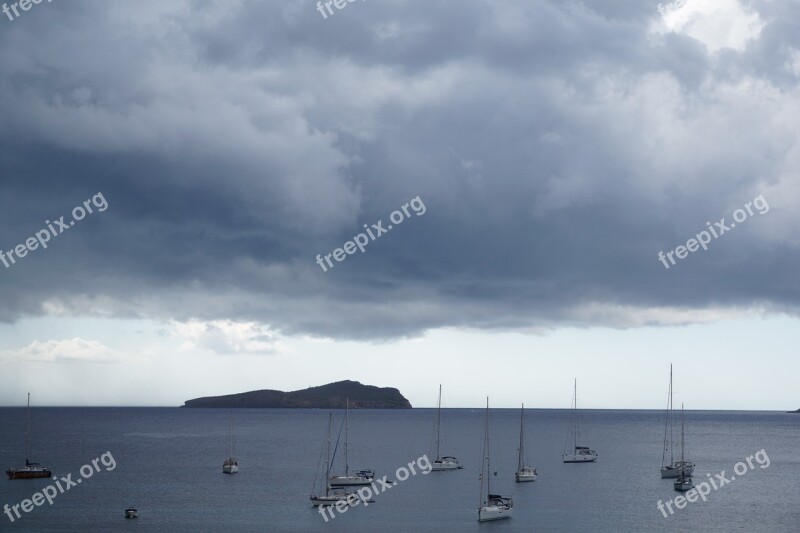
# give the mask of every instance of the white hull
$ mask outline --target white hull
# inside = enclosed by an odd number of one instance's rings
[[[336,505],[340,501],[347,501],[347,496],[312,496],[310,499],[314,507],[323,506],[331,506]]]
[[[223,474],[234,474],[238,472],[238,464],[232,457],[223,462]]]
[[[579,463],[594,462],[598,459],[596,454],[564,454],[562,457],[564,463]]]
[[[673,479],[679,477],[681,471],[680,466],[674,466],[672,467],[663,467],[661,470],[661,475],[662,479]],[[685,475],[690,477],[693,473],[694,469],[693,463],[688,465],[684,466],[683,470]]]
[[[516,473],[515,478],[517,482],[534,482],[537,478],[537,473],[526,472],[524,471]]]
[[[504,519],[511,517],[512,509],[504,506],[487,506],[479,508],[479,515],[478,519],[480,522]]]
[[[346,502],[349,506],[353,506],[355,501],[359,501],[359,504],[364,502],[369,503],[374,503],[374,498],[364,499],[356,493],[352,493],[340,493],[327,496],[311,496],[310,499],[313,507],[326,506],[331,506],[335,505],[339,502],[342,501]]]
[[[432,465],[432,471],[438,471],[457,470],[464,468],[458,462],[448,461],[435,461]]]
[[[330,486],[364,486],[369,485],[375,480],[372,478],[367,478],[352,476],[334,476],[330,478]]]

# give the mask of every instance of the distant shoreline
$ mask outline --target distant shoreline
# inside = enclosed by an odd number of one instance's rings
[[[184,405],[69,405],[65,406],[59,405],[42,405],[30,408],[33,412],[39,409],[178,409],[185,410]],[[748,410],[726,409],[686,409],[686,413],[761,413],[784,414],[800,414],[800,411],[768,410],[762,409]],[[651,408],[580,408],[579,411],[592,412],[664,412],[663,408],[655,407]],[[345,409],[341,407],[333,407],[231,407],[231,409],[298,410],[326,410]],[[392,411],[405,410],[436,410],[436,405],[421,407],[412,407],[403,409],[391,408],[375,408],[358,410]],[[570,408],[552,407],[525,407],[526,411],[570,411]],[[485,409],[485,406],[477,405],[473,407],[442,407],[442,411],[468,410],[472,411]],[[519,407],[491,407],[491,411],[512,411],[519,412]],[[0,405],[0,409],[17,409],[26,410],[25,406],[15,405]],[[221,409],[217,407],[194,407],[193,409]]]

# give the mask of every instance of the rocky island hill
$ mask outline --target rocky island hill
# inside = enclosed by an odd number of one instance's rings
[[[329,409],[344,408],[347,400],[351,409],[403,409],[412,408],[410,402],[395,388],[364,385],[356,381],[347,380],[290,392],[274,390],[260,390],[220,396],[202,397],[186,401],[182,407],[197,408],[310,408]]]

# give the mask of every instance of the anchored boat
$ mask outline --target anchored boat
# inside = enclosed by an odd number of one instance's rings
[[[29,461],[30,427],[30,393],[27,394],[27,428],[25,434],[25,466],[20,468],[10,468],[5,472],[10,480],[27,479],[48,478],[52,476],[52,472],[47,468],[41,466],[37,463]]]

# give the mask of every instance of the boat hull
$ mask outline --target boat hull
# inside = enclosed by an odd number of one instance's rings
[[[578,463],[595,462],[597,459],[597,454],[591,455],[577,454],[579,455],[571,454],[564,454],[562,457],[564,463]]]
[[[309,499],[311,499],[312,506],[316,507],[323,506],[332,506],[337,504],[338,502],[343,501],[347,502],[347,497],[323,496],[313,496]]]
[[[375,501],[373,498],[365,499],[356,493],[344,493],[340,495],[318,496],[311,496],[310,499],[313,507],[328,506],[333,506],[337,504],[341,501],[345,502],[351,507],[358,504],[353,502],[357,501],[360,503],[374,503]]]
[[[533,473],[534,474],[528,473],[516,473],[515,478],[516,482],[532,482],[536,480],[537,478],[537,474]]]
[[[20,469],[10,469],[5,472],[10,480],[27,479],[33,479],[48,478],[52,477],[52,473],[50,470],[43,468],[24,468]]]
[[[347,477],[339,477],[335,476],[330,478],[330,486],[364,486],[369,485],[375,480],[372,478],[364,478],[351,476]]]
[[[512,513],[512,509],[505,506],[486,506],[480,508],[478,514],[478,521],[481,522],[506,519],[510,518]]]
[[[693,482],[690,478],[685,480],[676,480],[673,485],[674,490],[681,492],[687,491],[693,489]]]
[[[233,474],[237,473],[239,469],[238,466],[238,462],[232,457],[224,461],[223,466],[223,474]]]
[[[682,469],[678,466],[669,466],[661,468],[661,479],[674,479],[679,477]],[[693,474],[694,464],[688,464],[683,467],[684,475],[690,476]]]
[[[442,471],[463,469],[463,466],[456,461],[442,460],[437,460],[432,463],[432,471]]]

